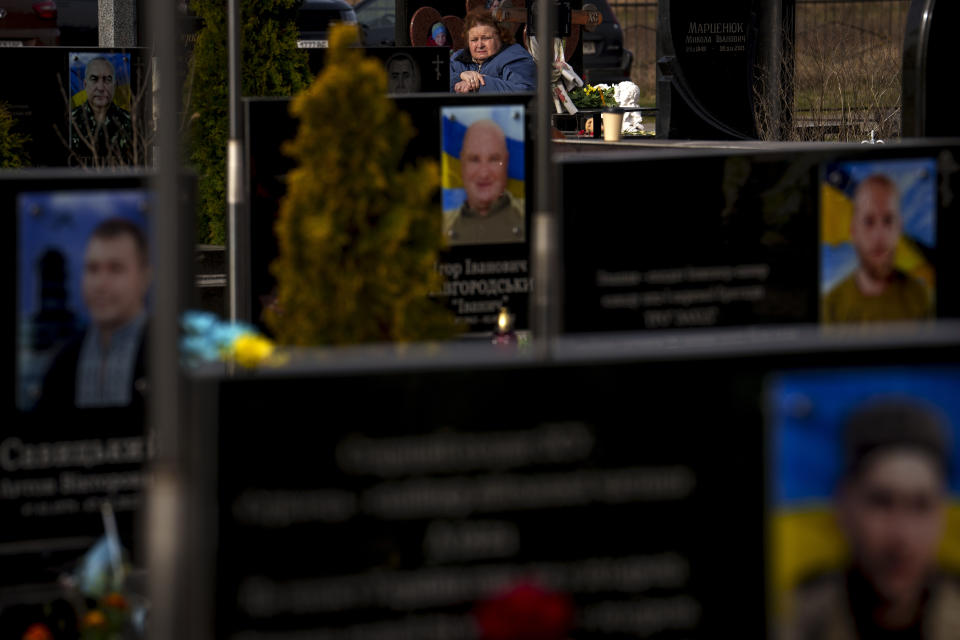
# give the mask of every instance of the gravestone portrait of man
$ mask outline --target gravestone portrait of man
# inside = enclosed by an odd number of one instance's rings
[[[82,270],[82,299],[91,320],[87,329],[63,347],[55,357],[44,378],[38,409],[57,409],[65,407],[97,407],[126,406],[140,402],[144,390],[146,371],[145,357],[146,301],[151,279],[147,242],[143,232],[136,224],[122,218],[112,218],[100,223],[91,233],[84,252]]]
[[[466,199],[450,223],[447,233],[450,244],[514,243],[526,240],[522,208],[517,200],[507,191],[509,155],[505,136],[502,129],[492,120],[479,120],[468,127],[464,135],[460,155],[461,173]]]
[[[129,164],[133,162],[133,126],[130,113],[116,104],[117,70],[111,61],[101,56],[87,62],[84,72],[84,86],[86,101],[71,111],[70,140],[71,151],[82,159],[91,159],[110,164]]]
[[[932,316],[932,303],[925,286],[916,279],[896,267],[894,261],[903,226],[898,188],[890,178],[882,174],[874,174],[862,180],[853,193],[853,210],[850,227],[850,241],[856,251],[857,265],[853,272],[828,291],[822,302],[821,320],[826,323],[849,323],[924,319]]]
[[[819,576],[797,589],[793,610],[783,636],[790,639],[899,637],[937,639],[955,637],[960,625],[960,582],[938,568],[937,552],[945,532],[950,462],[949,435],[939,415],[928,407],[898,398],[869,402],[853,412],[845,426],[843,453],[844,467],[835,498],[836,521],[850,549],[848,565],[844,571]]]
[[[421,85],[419,69],[410,55],[400,53],[392,56],[387,60],[386,65],[388,76],[388,93],[412,93],[420,91]]]

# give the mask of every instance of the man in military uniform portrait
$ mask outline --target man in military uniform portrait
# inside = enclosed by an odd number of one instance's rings
[[[464,135],[460,154],[461,174],[467,199],[448,223],[446,232],[450,245],[467,244],[483,244],[518,243],[526,240],[522,204],[507,191],[509,155],[504,131],[492,120],[479,120],[468,127]]]
[[[71,129],[70,144],[71,152],[83,161],[109,165],[131,164],[133,160],[133,127],[130,113],[113,102],[116,90],[116,71],[114,65],[106,57],[96,57],[87,63],[84,73],[84,87],[87,100],[71,111]]]
[[[932,317],[932,301],[926,287],[912,276],[896,268],[894,264],[895,253],[901,237],[903,225],[898,188],[890,178],[882,174],[873,174],[862,181],[856,188],[853,198],[853,211],[850,228],[850,240],[857,254],[857,268],[829,291],[823,299],[821,318],[824,323],[859,323],[923,319]]]
[[[960,637],[960,584],[955,576],[944,573],[938,566],[937,553],[945,532],[950,462],[949,434],[939,413],[920,403],[894,398],[868,402],[853,412],[845,424],[842,474],[834,501],[836,520],[850,550],[847,568],[809,579],[796,590],[781,638],[793,640],[844,640],[858,638],[893,638],[939,640]]]

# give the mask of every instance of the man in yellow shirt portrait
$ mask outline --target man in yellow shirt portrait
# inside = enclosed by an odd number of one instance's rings
[[[860,323],[924,319],[934,317],[931,297],[923,283],[895,266],[894,259],[903,229],[899,192],[895,183],[886,175],[875,173],[860,182],[853,194],[853,211],[850,227],[850,241],[857,254],[857,267],[824,295],[821,307],[821,320],[825,323]]]

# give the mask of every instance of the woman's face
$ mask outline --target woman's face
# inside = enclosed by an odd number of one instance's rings
[[[501,46],[501,42],[498,31],[495,27],[484,25],[477,25],[468,30],[468,42],[471,55],[474,60],[480,62],[484,61],[498,52]]]

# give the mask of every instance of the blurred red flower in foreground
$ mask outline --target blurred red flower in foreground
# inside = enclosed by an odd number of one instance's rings
[[[570,598],[566,595],[547,591],[534,584],[526,582],[516,585],[486,601],[479,604],[474,611],[483,640],[562,640],[566,638],[571,628],[573,620],[573,606]]]
[[[22,640],[53,640],[54,636],[46,625],[39,623],[37,623],[30,626],[22,636]]]
[[[126,599],[121,593],[113,592],[103,598],[102,605],[105,607],[117,609],[126,609],[128,606]]]

